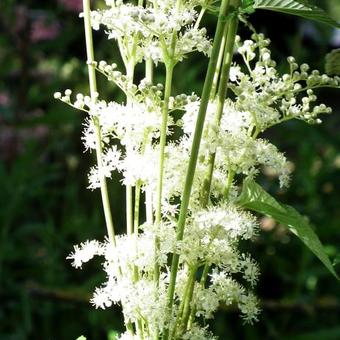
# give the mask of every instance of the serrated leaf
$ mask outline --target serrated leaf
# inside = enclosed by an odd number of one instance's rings
[[[294,234],[315,254],[331,273],[339,280],[339,278],[335,271],[329,258],[325,252],[321,243],[318,237],[309,224],[306,218],[297,212],[293,207],[282,204],[277,201],[259,185],[253,179],[246,179],[243,184],[242,191],[237,203],[244,207],[262,214],[273,218],[282,224],[288,227],[289,230]]]
[[[253,5],[254,4],[254,0],[243,0],[242,2],[242,6],[244,7],[248,7]]]
[[[242,3],[242,11],[245,12],[255,12],[254,7],[254,0],[243,0]]]
[[[254,7],[256,9],[268,10],[299,16],[308,19],[320,22],[335,27],[340,28],[340,24],[330,17],[325,11],[318,7],[310,4],[308,2],[300,0],[255,0]]]
[[[241,11],[241,13],[250,14],[251,14],[255,12],[255,10],[253,6],[254,4],[254,0],[242,0]]]
[[[325,70],[328,75],[340,75],[340,48],[336,49],[334,49],[329,53],[326,55],[326,59]]]

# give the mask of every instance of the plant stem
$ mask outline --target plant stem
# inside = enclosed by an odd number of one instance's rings
[[[111,211],[108,192],[106,178],[103,173],[102,152],[102,148],[101,131],[99,121],[97,117],[93,117],[93,122],[95,127],[96,147],[96,155],[100,180],[100,188],[103,208],[107,231],[110,242],[115,246],[116,244],[114,228]],[[94,57],[93,44],[91,24],[90,13],[90,0],[83,0],[84,18],[85,37],[86,43],[86,47],[88,70],[90,93],[91,98],[94,103],[98,95],[97,91],[96,78],[94,62]]]
[[[147,222],[151,224],[153,223],[153,217],[152,198],[152,194],[151,189],[147,186],[146,185],[145,192],[145,200],[146,218]],[[148,58],[145,62],[145,79],[151,83],[153,82],[153,62],[151,58]],[[145,143],[145,149],[152,146],[151,145],[151,139],[150,141],[146,140]]]
[[[181,204],[177,228],[177,240],[179,241],[183,239],[186,217],[189,204],[191,191],[197,162],[200,144],[210,93],[218,58],[221,42],[223,38],[224,28],[229,0],[222,0],[217,25],[212,51],[204,84],[201,99],[201,103],[198,114],[193,140],[183,193],[181,199]],[[168,289],[168,304],[169,318],[172,314],[175,287],[179,261],[179,254],[173,254],[171,268],[170,281]],[[163,336],[163,340],[167,340],[169,337],[169,329],[165,328]]]
[[[139,217],[140,195],[140,191],[141,185],[139,181],[136,183],[135,190],[135,197],[134,216],[134,221],[133,232],[135,240],[135,244],[136,252],[137,254],[137,249],[138,233],[139,221]],[[135,265],[135,270],[137,271],[136,278],[135,276],[136,282],[138,279],[138,269]]]
[[[141,183],[137,182],[135,188],[135,202],[134,211],[133,232],[134,244],[135,252],[137,255],[138,251],[138,237],[139,215],[140,193],[140,184]],[[144,339],[143,325],[141,320],[142,319],[138,318],[136,324],[135,323],[137,335],[141,340]],[[139,273],[138,268],[135,264],[133,267],[133,280],[135,284],[139,279]]]
[[[184,309],[181,322],[181,331],[184,333],[187,329],[188,322],[190,314],[191,308],[191,302],[195,285],[195,277],[197,269],[195,266],[192,270],[188,280],[189,284],[188,290],[187,294],[185,298],[185,302]]]
[[[235,175],[235,172],[229,169],[228,172],[227,181],[226,186],[224,190],[223,196],[227,199],[229,195],[231,186],[232,184],[233,179]]]
[[[148,82],[149,81],[151,84],[153,81],[153,60],[150,58],[148,58],[145,63],[145,76]]]
[[[194,28],[194,29],[198,29],[201,21],[206,11],[206,10],[207,9],[202,7],[198,16],[195,23]]]
[[[164,97],[162,113],[162,120],[160,141],[159,166],[159,173],[157,187],[157,198],[156,205],[155,224],[159,227],[161,220],[162,193],[163,185],[164,170],[165,152],[166,139],[167,127],[168,114],[169,100],[171,92],[171,87],[174,67],[172,63],[168,66],[166,66],[166,79]],[[157,259],[157,254],[159,250],[159,240],[157,236],[155,238],[155,266],[154,279],[157,284],[159,280],[160,270],[159,265]]]
[[[172,37],[171,45],[170,50],[167,54],[167,59],[165,63],[166,71],[166,75],[164,95],[162,111],[162,119],[160,139],[159,148],[159,172],[157,186],[156,210],[155,219],[156,224],[159,228],[161,222],[162,210],[161,211],[162,203],[163,180],[164,174],[165,150],[167,130],[167,125],[169,109],[169,99],[170,99],[173,74],[175,64],[174,59],[175,50],[177,39],[177,33],[178,32],[174,31]],[[157,260],[157,256],[159,249],[159,240],[157,236],[155,238],[155,259],[154,280],[158,286],[160,271],[159,265]]]
[[[229,26],[226,30],[227,34],[227,39],[224,51],[223,65],[222,67],[218,92],[218,104],[215,117],[215,122],[218,127],[222,117],[224,104],[227,91],[227,84],[229,77],[229,73],[232,60],[232,56],[238,24],[238,19],[235,15],[226,26]],[[210,193],[213,174],[216,152],[210,155],[208,161],[208,175],[204,182],[203,189],[203,198],[202,202],[204,207],[208,204]],[[229,169],[227,180],[227,183],[224,192],[224,197],[228,196],[235,173]],[[206,263],[204,267],[200,282],[201,286],[204,287],[209,271],[210,265]],[[192,308],[189,323],[193,322],[195,314],[195,308]],[[232,0],[230,6],[239,6],[239,0]]]
[[[163,103],[162,114],[162,120],[160,141],[159,162],[159,174],[157,186],[157,192],[156,215],[156,223],[161,223],[161,214],[162,192],[163,187],[164,167],[165,156],[164,154],[166,142],[167,126],[168,116],[169,98],[170,100],[171,89],[173,74],[174,65],[171,63],[166,67],[166,77],[164,97]]]
[[[192,294],[195,281],[195,277],[197,269],[196,265],[192,268],[189,268],[189,276],[185,286],[184,291],[181,302],[178,309],[178,312],[173,330],[172,329],[171,339],[176,339],[177,330],[178,324],[182,323],[183,317],[183,312],[185,313],[187,305],[189,304],[189,307],[192,298]]]
[[[128,235],[132,235],[133,231],[133,190],[131,185],[126,185],[126,217],[127,233]],[[134,57],[133,53],[132,55],[131,53],[130,58],[125,66],[126,68],[127,77],[131,85],[133,83],[135,64]],[[131,105],[131,98],[127,95],[126,102],[127,100],[127,105]],[[136,44],[135,40],[137,39],[135,37],[134,41],[134,45]],[[133,52],[136,48],[132,48]]]
[[[226,41],[223,53],[223,62],[221,71],[219,84],[218,91],[218,100],[215,117],[215,125],[219,126],[223,114],[223,110],[228,87],[227,86],[232,59],[236,33],[237,33],[238,21],[238,17],[234,15],[226,25],[225,31],[227,34]],[[212,180],[215,161],[216,155],[216,151],[209,155],[208,162],[208,169],[207,176],[204,181],[203,188],[202,202],[204,207],[208,204],[210,193]],[[230,0],[230,6],[238,6],[240,0]]]
[[[133,212],[132,203],[133,199],[132,194],[132,186],[128,185],[126,187],[126,215],[127,233],[128,235],[132,235],[133,233]]]
[[[175,50],[177,39],[177,33],[178,32],[174,31],[172,37],[170,51],[164,51],[164,56],[166,53],[167,57],[165,63],[166,75],[164,95],[162,111],[162,121],[160,134],[160,138],[159,165],[159,174],[157,186],[157,193],[156,214],[155,219],[156,223],[160,223],[161,219],[161,212],[162,192],[163,186],[164,164],[164,154],[166,142],[167,126],[169,107],[169,99],[170,99],[173,74],[175,64],[174,59]]]
[[[217,87],[221,69],[221,66],[224,54],[225,44],[227,35],[228,25],[226,22],[225,24],[222,41],[221,42],[219,53],[216,67],[215,69],[213,81],[210,94],[210,99],[212,100],[215,98]]]
[[[200,282],[200,286],[203,288],[204,288],[206,280],[207,279],[210,268],[210,265],[207,263],[205,263],[202,274]],[[190,316],[188,322],[188,328],[190,328],[192,323],[193,323],[196,311],[196,307],[195,306],[191,309]]]
[[[95,128],[96,144],[96,153],[100,182],[101,195],[105,220],[110,243],[115,247],[116,243],[114,228],[111,211],[107,186],[106,178],[103,174],[102,167],[103,169],[102,158],[102,147],[101,130],[98,118],[94,116],[93,120]],[[90,95],[92,100],[95,101],[97,97],[97,90],[95,69],[94,62],[94,56],[91,24],[90,11],[90,0],[83,0],[84,20],[85,35],[87,59],[89,78]],[[133,326],[131,322],[125,322],[127,330],[133,335]],[[118,264],[118,271],[119,275],[122,275],[122,271],[119,263]]]

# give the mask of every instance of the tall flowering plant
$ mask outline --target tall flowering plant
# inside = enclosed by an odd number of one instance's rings
[[[306,221],[296,210],[275,200],[254,180],[263,167],[270,168],[277,176],[281,187],[288,186],[291,167],[283,153],[261,135],[264,131],[287,120],[298,119],[311,124],[321,124],[321,115],[331,113],[331,108],[317,102],[314,89],[321,87],[340,87],[340,78],[321,74],[306,64],[298,65],[293,57],[287,57],[289,72],[280,74],[271,55],[269,39],[252,28],[246,17],[257,9],[274,10],[302,16],[340,27],[320,9],[296,0],[224,0],[220,3],[210,0],[139,0],[137,4],[118,0],[106,0],[107,9],[90,11],[89,0],[83,0],[83,7],[90,95],[78,94],[73,98],[71,90],[54,94],[57,98],[86,113],[83,137],[85,148],[96,153],[97,162],[89,171],[89,189],[100,189],[108,237],[102,241],[87,241],[75,247],[69,258],[77,269],[95,256],[102,256],[107,279],[94,293],[91,304],[104,309],[114,304],[121,304],[126,330],[118,339],[216,339],[202,321],[213,317],[220,304],[237,306],[243,319],[250,324],[258,320],[260,311],[258,300],[253,291],[259,276],[259,267],[253,258],[238,248],[240,240],[252,240],[259,231],[257,220],[252,211],[273,217],[294,232],[319,258],[332,273],[337,276],[318,238]],[[177,64],[195,51],[210,59],[201,96],[194,94],[172,94],[173,76]],[[114,171],[120,173],[126,190],[126,233],[116,235],[106,183]],[[92,29],[103,28],[110,39],[116,40],[125,69],[118,70],[116,64],[95,61],[92,40]],[[104,75],[125,93],[125,102],[108,102],[101,98],[96,86],[96,73]],[[207,14],[218,15],[214,39],[209,38],[200,20]],[[242,41],[236,32],[240,21],[250,27],[251,39]],[[145,77],[139,82],[134,75],[138,64],[144,65]],[[153,75],[165,69],[165,83],[155,83]],[[232,62],[234,52],[242,56],[243,66]],[[232,94],[234,99],[227,98],[227,91]]]

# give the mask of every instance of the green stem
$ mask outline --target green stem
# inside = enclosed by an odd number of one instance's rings
[[[206,278],[207,279],[210,268],[210,265],[207,263],[205,263],[202,274],[200,282],[201,289],[205,287]],[[190,329],[191,326],[195,318],[196,309],[195,305],[191,310],[190,315],[188,322],[188,328]]]
[[[128,235],[132,235],[133,233],[133,203],[132,190],[132,186],[128,185],[126,187],[126,215],[127,233]]]
[[[145,63],[145,76],[148,82],[153,83],[153,60],[150,58],[148,58]]]
[[[227,86],[229,78],[230,67],[232,61],[235,38],[237,32],[238,22],[238,17],[234,15],[226,26],[225,32],[227,32],[226,42],[223,53],[223,62],[221,71],[219,84],[218,91],[218,100],[215,117],[215,122],[216,126],[219,126],[223,114],[223,110],[228,87]],[[209,155],[208,162],[208,167],[207,176],[204,181],[203,186],[203,190],[202,201],[204,207],[208,204],[210,193],[213,174],[215,162],[216,155],[216,151]],[[231,0],[230,6],[238,6],[239,0]]]
[[[102,147],[101,130],[98,118],[94,116],[93,120],[95,128],[96,144],[96,155],[100,180],[100,186],[104,215],[109,239],[112,245],[116,247],[116,242],[114,228],[111,211],[107,186],[106,178],[103,174],[102,167],[103,169],[102,156]],[[84,21],[85,35],[87,59],[89,76],[90,95],[93,101],[95,101],[97,97],[97,90],[95,69],[94,62],[93,40],[92,35],[90,11],[90,0],[83,0]],[[131,322],[126,322],[126,327],[130,334],[133,334],[133,326]],[[123,275],[119,262],[118,264],[119,268],[118,269],[119,275]]]
[[[221,124],[220,123],[222,117],[224,104],[227,92],[230,68],[232,60],[235,41],[238,25],[238,18],[236,15],[231,18],[229,24],[228,22],[227,38],[225,47],[224,52],[223,64],[222,66],[220,80],[218,92],[218,101],[217,112],[215,118],[217,124]],[[239,0],[231,0],[230,6],[235,7],[233,6],[238,6]]]
[[[102,146],[101,131],[99,121],[97,117],[94,117],[93,120],[95,128],[96,146],[96,155],[100,180],[100,188],[103,208],[107,231],[110,242],[115,246],[116,244],[114,228],[111,211],[108,192],[106,178],[103,174],[102,152]],[[90,0],[83,0],[84,18],[85,37],[86,43],[86,50],[87,56],[88,70],[90,93],[91,98],[94,102],[98,96],[97,90],[95,69],[94,62],[94,57],[93,44],[91,24],[90,11]]]
[[[135,189],[135,198],[134,215],[133,230],[134,244],[136,255],[138,251],[138,235],[139,219],[139,215],[140,195],[140,188],[141,186],[139,180],[136,184]],[[138,267],[134,264],[133,271],[133,277],[135,283],[139,280],[139,274]]]
[[[157,187],[157,191],[156,214],[155,219],[158,225],[161,221],[161,214],[162,192],[163,187],[164,165],[165,156],[164,154],[166,142],[167,126],[168,117],[169,109],[169,99],[170,99],[173,74],[175,64],[174,59],[175,50],[177,39],[177,33],[178,32],[174,31],[172,37],[170,51],[165,50],[163,52],[165,60],[166,74],[165,86],[163,103],[162,112],[162,121],[160,134],[159,167],[159,173]]]
[[[138,251],[138,237],[139,217],[140,196],[140,188],[141,186],[139,180],[136,184],[135,189],[135,198],[134,215],[133,230],[134,244],[136,255]],[[133,271],[133,277],[135,283],[139,280],[139,274],[138,267],[134,264]],[[141,332],[142,329],[140,320],[138,318],[138,328]]]
[[[183,239],[185,223],[189,204],[191,191],[197,162],[200,144],[210,93],[218,58],[221,43],[223,36],[229,0],[222,0],[217,25],[212,51],[204,84],[201,99],[201,103],[198,114],[193,140],[191,152],[187,171],[184,189],[181,199],[181,204],[177,228],[177,240],[179,241]],[[172,258],[170,280],[168,290],[168,306],[169,316],[173,315],[172,314],[174,295],[176,280],[179,263],[179,254],[174,254]],[[163,340],[167,340],[169,337],[169,330],[165,328],[163,335]]]
[[[217,87],[221,69],[221,66],[224,54],[226,38],[227,36],[228,25],[226,22],[225,24],[222,41],[221,42],[219,53],[216,67],[215,71],[212,85],[210,95],[210,99],[212,100],[215,98]]]
[[[174,65],[171,63],[166,66],[166,77],[164,97],[162,113],[162,120],[160,141],[159,160],[159,171],[157,187],[157,195],[156,208],[155,221],[157,226],[159,226],[161,222],[162,193],[164,172],[165,152],[166,139],[167,127],[168,114],[169,102],[170,97],[173,74]],[[155,242],[155,279],[155,283],[159,281],[160,270],[159,265],[157,259],[157,254],[159,250],[159,240],[156,235]]]
[[[142,340],[146,339],[144,337],[144,333],[143,324],[141,320],[139,319],[137,320],[136,331],[138,339]]]
[[[126,188],[126,214],[127,234],[132,236],[133,232],[133,190],[131,185],[127,185]],[[134,56],[132,53],[129,60],[127,60],[126,67],[127,78],[128,78],[130,84],[134,83],[133,82],[135,66]],[[127,100],[127,105],[131,104],[131,99],[127,94],[126,102]],[[134,48],[131,49],[134,50]]]
[[[135,234],[138,234],[139,221],[139,217],[140,195],[140,191],[141,185],[139,181],[136,183],[135,192],[135,199],[134,216],[134,229],[133,229]]]
[[[190,314],[191,308],[191,303],[193,295],[193,293],[195,285],[195,277],[197,269],[197,267],[195,267],[192,271],[188,281],[189,281],[189,286],[188,290],[187,295],[185,298],[185,302],[183,314],[181,322],[181,331],[184,333],[187,329],[188,322]]]
[[[235,15],[226,26],[227,38],[224,50],[223,66],[222,67],[218,92],[218,103],[215,118],[216,125],[219,126],[222,117],[224,104],[227,92],[227,84],[229,77],[229,73],[231,64],[234,45],[238,24],[238,19]],[[203,197],[202,202],[204,207],[208,204],[210,193],[212,180],[216,154],[216,152],[209,155],[208,162],[208,174],[203,185]],[[224,196],[227,197],[235,174],[233,171],[229,171],[227,181],[226,187],[224,191]],[[204,267],[200,283],[203,288],[204,286],[211,266],[206,263]],[[190,316],[190,323],[193,322],[195,315],[195,308],[192,308]],[[239,6],[239,0],[231,0],[230,6]]]
[[[203,207],[205,207],[208,205],[210,196],[211,187],[215,162],[216,155],[216,152],[209,154],[207,162],[208,163],[208,167],[206,177],[204,178],[202,192],[201,202]]]
[[[205,13],[206,10],[207,9],[202,7],[198,16],[195,23],[194,28],[194,29],[198,29],[201,21]]]
[[[228,173],[226,186],[224,190],[223,196],[227,199],[229,195],[233,179],[235,175],[235,172],[231,170],[228,170]]]
[[[204,267],[200,282],[201,287],[204,287],[209,271],[210,265],[206,263]]]
[[[155,221],[157,226],[159,227],[161,220],[162,197],[163,185],[164,172],[165,154],[165,150],[167,130],[167,125],[169,109],[169,102],[170,98],[174,67],[175,67],[174,57],[176,44],[177,40],[177,33],[178,32],[174,31],[172,37],[170,49],[167,53],[165,64],[166,70],[166,75],[164,95],[162,111],[162,121],[160,134],[159,167],[159,172],[157,185],[156,202],[156,208]],[[155,258],[154,279],[158,286],[160,271],[159,265],[157,260],[157,256],[159,249],[159,240],[157,236],[155,238]],[[164,51],[164,58],[166,51]]]
[[[164,155],[165,150],[167,129],[168,113],[169,105],[169,101],[171,93],[171,89],[173,74],[174,65],[171,62],[166,68],[166,77],[164,97],[163,103],[162,116],[162,120],[160,142],[159,147],[160,145],[159,156],[159,173],[157,187],[157,192],[156,215],[156,223],[161,223],[161,213],[162,193],[163,185],[164,169],[165,153]]]
[[[152,197],[152,193],[148,186],[146,186],[145,191],[145,198],[146,218],[147,222],[151,224],[153,223],[153,218]],[[153,62],[151,58],[148,58],[145,63],[145,78],[151,83],[153,83]],[[146,150],[150,145],[151,148],[151,139],[150,141],[146,140],[145,145]]]
[[[181,302],[178,309],[178,312],[173,330],[172,329],[171,339],[176,339],[177,332],[177,328],[180,323],[182,323],[183,318],[183,314],[186,311],[186,307],[189,303],[189,307],[192,297],[192,291],[194,286],[195,280],[196,270],[197,272],[197,267],[193,267],[190,271],[188,279],[186,285],[184,289],[184,294],[183,294]]]

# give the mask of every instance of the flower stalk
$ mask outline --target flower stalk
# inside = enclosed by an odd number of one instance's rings
[[[96,155],[100,180],[100,188],[103,208],[107,230],[108,236],[111,243],[115,246],[116,244],[114,227],[111,210],[108,191],[107,186],[106,178],[103,172],[102,153],[102,145],[101,130],[98,119],[93,116],[93,120],[95,128],[95,133]],[[90,93],[91,99],[94,103],[97,99],[98,94],[97,90],[95,69],[94,62],[94,56],[92,32],[91,24],[90,11],[90,0],[83,0],[84,20],[85,35],[86,47],[88,70]]]
[[[181,199],[181,204],[177,226],[177,241],[181,241],[183,238],[186,218],[189,205],[191,191],[198,157],[199,148],[203,130],[206,113],[209,101],[210,94],[219,53],[224,31],[226,17],[229,4],[229,0],[223,0],[221,4],[213,45],[202,93],[200,106],[197,119],[187,171],[183,193]],[[171,315],[173,304],[174,294],[179,261],[179,254],[173,254],[171,268],[170,281],[168,291],[168,303],[169,315]],[[168,329],[164,331],[163,340],[167,340],[169,335]]]
[[[215,117],[215,125],[220,126],[225,100],[227,94],[230,68],[231,66],[235,42],[235,38],[237,33],[238,21],[239,20],[237,15],[232,15],[229,21],[226,25],[225,30],[226,35],[225,38],[226,41],[223,50],[222,56],[223,62],[219,77],[220,77],[219,82],[217,97],[217,107]],[[203,207],[207,205],[209,200],[210,191],[215,163],[216,151],[209,155],[207,163],[208,163],[207,177],[204,182],[202,200]],[[231,0],[229,5],[231,9],[237,11],[240,1],[238,0]],[[211,92],[211,97],[214,96],[215,91],[213,85]],[[219,78],[216,77],[217,71],[214,76],[214,81]],[[228,192],[226,190],[225,197]],[[218,69],[216,67],[216,72]],[[232,181],[232,177],[230,180]],[[219,57],[220,60],[220,54]],[[228,188],[229,191],[229,185]]]

